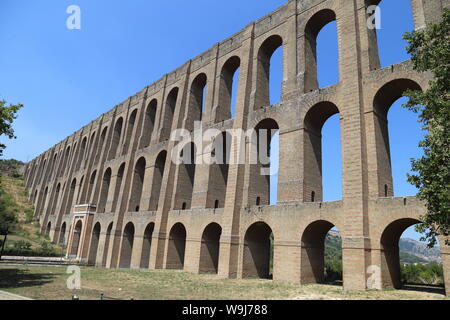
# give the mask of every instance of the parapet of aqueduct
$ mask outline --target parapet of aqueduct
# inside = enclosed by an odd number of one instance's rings
[[[323,281],[325,235],[335,225],[343,238],[343,283],[345,289],[400,287],[398,241],[403,231],[417,222],[426,209],[415,197],[394,198],[387,127],[387,111],[406,89],[427,89],[431,75],[414,72],[410,60],[380,69],[376,32],[367,26],[367,6],[381,2],[376,0],[290,0],[287,4],[228,38],[118,105],[25,165],[26,184],[44,232],[55,242],[67,243],[69,255],[82,261],[108,268],[182,269],[197,273],[217,273],[222,277],[269,277],[270,236],[273,232],[273,280],[303,283]],[[168,138],[175,128],[185,128],[193,132],[193,121],[202,119],[203,129],[216,128],[224,132],[229,129],[280,129],[278,204],[269,206],[269,179],[259,174],[260,164],[198,165],[174,164],[170,156],[176,142]],[[325,121],[337,112],[340,116],[343,172],[343,201],[322,202],[321,129]],[[323,26],[336,19],[337,24],[339,61],[339,83],[322,89],[318,88],[316,65],[316,37]],[[411,0],[415,27],[420,28],[439,19],[444,7],[450,7],[450,0]],[[274,106],[269,103],[269,64],[273,51],[283,46],[283,68],[282,101]],[[230,117],[230,105],[233,74],[240,67],[234,119]],[[446,286],[450,286],[450,249],[441,246]],[[248,140],[242,145],[233,139],[232,149],[249,148]],[[204,107],[202,103],[205,84],[207,88]]]

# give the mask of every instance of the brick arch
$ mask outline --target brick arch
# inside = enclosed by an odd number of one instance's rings
[[[115,159],[116,155],[119,145],[123,129],[123,121],[124,123],[123,117],[119,117],[115,122],[114,129],[112,136],[111,143],[108,156],[108,160]]]
[[[270,145],[275,134],[280,129],[278,124],[273,118],[263,118],[254,128],[254,132],[250,138],[251,143],[250,160],[251,158],[250,171],[250,181],[248,199],[249,205],[269,205],[270,201],[270,191],[271,187],[270,182],[270,160],[269,155]]]
[[[169,139],[174,119],[177,104],[179,99],[180,99],[179,95],[180,91],[179,87],[175,86],[169,92],[166,97],[164,109],[163,108],[164,116],[160,120],[159,128],[161,128],[161,135],[159,141],[161,142]]]
[[[57,205],[57,204],[59,201],[61,188],[61,184],[59,183],[58,183],[55,190],[53,194],[53,198],[52,205],[50,210],[50,214],[53,215],[56,213]]]
[[[374,110],[382,116],[388,112],[392,104],[398,99],[402,97],[405,91],[409,90],[422,91],[422,87],[414,80],[407,78],[397,78],[385,83],[377,90],[373,99],[373,106]]]
[[[136,162],[134,167],[134,171],[128,207],[128,212],[137,212],[141,210],[140,206],[143,188],[144,186],[144,182],[146,167],[146,161],[144,157],[140,157]]]
[[[145,148],[149,146],[151,141],[154,130],[156,127],[156,117],[158,106],[158,100],[155,98],[150,101],[145,110],[144,120],[143,125],[142,134],[140,144],[140,148]]]
[[[222,227],[217,223],[214,222],[207,225],[202,234],[201,242],[200,257],[200,273],[218,273],[219,256],[220,244],[220,239],[222,231]]]
[[[206,208],[223,208],[225,204],[226,189],[228,180],[229,166],[230,164],[232,136],[227,130],[218,132],[215,136],[211,135],[211,144],[203,151],[209,154],[210,158],[209,157],[210,162],[208,175],[209,175],[207,191]]]
[[[340,113],[339,109],[334,103],[327,101],[323,101],[312,106],[307,112],[303,120],[303,148],[304,174],[303,197],[306,202],[311,202],[316,201],[321,202],[323,198],[322,171],[322,128],[326,121],[332,116]]]
[[[137,118],[138,110],[136,107],[135,109],[131,111],[130,115],[128,118],[127,124],[126,133],[124,137],[124,145],[122,153],[122,155],[126,155],[131,144],[131,140],[136,123]]]
[[[220,77],[218,102],[218,106],[215,112],[215,123],[230,119],[232,118],[231,113],[232,93],[233,83],[233,78],[236,72],[240,68],[241,62],[241,58],[235,55],[227,59],[220,69]]]
[[[63,245],[65,244],[65,237],[67,229],[67,225],[66,222],[63,222],[61,225],[59,233],[58,244]]]
[[[161,194],[162,184],[164,176],[168,154],[166,150],[161,150],[158,154],[154,162],[154,168],[152,180],[151,194],[150,196],[149,211],[155,211],[158,209],[160,194]]]
[[[73,230],[72,241],[72,245],[70,249],[70,256],[75,257],[77,256],[79,248],[81,238],[81,234],[83,226],[83,224],[81,220],[79,220],[75,225]]]
[[[96,151],[95,160],[94,164],[98,164],[99,161],[103,150],[106,144],[107,138],[108,128],[110,127],[106,126],[102,129],[100,136],[100,139],[97,150]]]
[[[166,269],[183,269],[184,267],[187,232],[185,227],[182,223],[178,222],[171,227],[169,234],[167,256],[166,261]]]
[[[196,162],[197,150],[196,146],[194,142],[189,142],[184,145],[180,153],[181,162],[178,166],[177,182],[175,199],[174,210],[187,210],[191,208],[192,198],[194,189],[194,185],[196,168]]]
[[[107,260],[110,242],[111,235],[113,232],[113,222],[110,222],[106,230],[105,239],[105,244],[103,250],[103,254],[101,262],[101,267],[105,267],[107,264]]]
[[[190,131],[194,130],[194,121],[201,121],[203,118],[203,114],[205,110],[204,100],[205,96],[204,96],[208,81],[208,78],[206,74],[202,72],[197,75],[191,83],[189,97],[188,106],[186,110],[185,128]]]
[[[300,277],[301,284],[312,283],[322,283],[324,280],[324,273],[325,269],[324,264],[324,257],[325,239],[328,232],[336,225],[328,220],[316,220],[307,225],[301,234],[301,254]]]
[[[155,224],[154,222],[150,222],[146,227],[143,234],[143,242],[141,256],[140,264],[140,268],[142,268],[146,269],[149,267],[151,250],[152,240],[153,233],[155,229]]]
[[[270,105],[270,65],[272,56],[277,49],[283,46],[284,42],[282,37],[277,34],[273,34],[268,37],[259,47],[257,56],[256,77],[255,99],[254,108],[256,110],[262,107]]]
[[[384,230],[380,238],[380,244],[381,248],[380,252],[381,258],[381,288],[391,288],[400,289],[402,286],[400,274],[400,258],[399,241],[401,236],[406,229],[421,222],[417,219],[413,218],[401,218],[390,223]]]
[[[97,212],[100,213],[104,213],[105,211],[107,201],[109,193],[110,183],[111,183],[112,171],[110,167],[109,167],[104,171],[103,178],[101,184],[100,194],[97,206]]]
[[[121,249],[120,254],[120,258],[119,267],[122,268],[130,268],[131,264],[132,253],[133,249],[135,233],[135,228],[133,223],[132,222],[128,222],[125,226],[122,233]]]
[[[51,228],[51,224],[52,226],[51,222],[48,222],[47,226],[46,227],[45,234],[48,235],[50,234]]]
[[[402,97],[406,90],[422,90],[421,86],[414,80],[407,78],[396,78],[385,83],[374,92],[376,92],[373,98],[372,105],[374,114],[373,119],[373,125],[374,129],[373,136],[375,140],[375,145],[377,156],[376,160],[377,164],[378,196],[383,197],[394,196],[394,189],[392,175],[391,153],[390,146],[388,124],[388,113],[390,108],[395,101]]]
[[[102,230],[100,222],[96,222],[92,230],[89,252],[88,260],[88,264],[92,265],[96,265],[97,261],[97,255],[100,237],[101,231]]]
[[[244,239],[242,277],[245,278],[252,278],[256,277],[269,279],[273,276],[270,271],[270,261],[272,253],[271,236],[273,233],[271,227],[265,222],[260,221],[249,226],[245,233]],[[275,239],[274,235],[272,239]]]
[[[317,90],[319,87],[317,76],[317,37],[322,28],[329,23],[337,20],[336,12],[330,8],[322,8],[314,13],[307,21],[304,30],[305,38],[303,50],[304,50],[305,75],[304,82],[305,92]]]
[[[119,199],[120,190],[122,185],[125,173],[126,164],[124,161],[119,167],[117,170],[117,176],[114,190],[112,191],[114,192],[112,206],[110,211],[115,212]]]
[[[68,192],[67,200],[64,214],[68,215],[69,214],[71,213],[74,200],[75,191],[77,182],[77,180],[78,179],[74,178],[71,183],[69,187],[67,192]],[[64,208],[63,209],[64,211]]]

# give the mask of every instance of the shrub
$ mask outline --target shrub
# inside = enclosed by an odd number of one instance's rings
[[[401,280],[403,284],[423,284],[436,285],[443,284],[443,267],[439,264],[434,263],[432,264],[425,264],[427,265],[420,264],[416,265],[412,264],[406,265],[401,265]]]

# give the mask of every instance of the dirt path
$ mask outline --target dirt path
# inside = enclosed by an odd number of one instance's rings
[[[0,300],[34,300],[32,299],[18,295],[3,291],[0,291]]]

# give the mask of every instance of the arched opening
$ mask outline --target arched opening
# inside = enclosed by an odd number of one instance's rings
[[[153,223],[149,223],[146,228],[144,232],[143,243],[141,257],[140,268],[146,269],[149,267],[150,261],[150,253],[153,233],[155,224]]]
[[[101,230],[101,226],[99,222],[97,222],[94,227],[92,232],[92,236],[90,245],[88,263],[90,265],[96,265],[97,255],[99,242]]]
[[[62,164],[60,167],[59,174],[58,176],[61,177],[63,173],[64,173],[67,168],[67,164],[69,159],[70,151],[70,147],[71,146],[67,147]]]
[[[381,288],[384,289],[388,288],[425,291],[436,293],[445,294],[443,272],[441,261],[440,247],[428,248],[426,244],[411,238],[421,237],[414,230],[414,226],[419,223],[419,219],[405,218],[394,221],[387,226],[383,232],[381,238]]]
[[[60,233],[58,243],[60,245],[64,245],[65,243],[66,224],[65,222],[64,222],[61,227],[60,229]]]
[[[122,237],[122,245],[121,250],[119,267],[122,268],[130,268],[131,264],[131,260],[134,240],[134,236],[135,230],[133,223],[130,222],[125,226]]]
[[[92,198],[92,193],[94,189],[94,187],[96,176],[97,171],[95,170],[91,175],[89,182],[87,194],[87,198],[86,201],[90,202]]]
[[[82,227],[83,226],[81,221],[78,221],[75,226],[73,233],[72,245],[70,251],[70,256],[74,258],[78,256],[79,244],[80,244]]]
[[[211,162],[209,174],[209,180],[208,193],[206,207],[209,208],[215,208],[224,207],[225,203],[226,191],[228,179],[232,138],[231,134],[225,131],[216,136],[212,144],[211,157]]]
[[[117,151],[120,141],[122,131],[123,123],[123,118],[121,117],[116,121],[112,137],[111,144],[108,157],[108,161],[116,157]]]
[[[212,273],[216,274],[218,271],[219,254],[220,242],[220,237],[222,232],[222,228],[216,223],[210,223],[205,229],[202,235],[201,245],[200,260],[200,273]]]
[[[305,88],[305,92],[316,90],[320,87],[328,86],[339,81],[338,61],[338,53],[336,16],[335,12],[329,9],[325,9],[318,12],[312,16],[306,25],[305,30],[305,59],[304,63],[305,71],[305,79],[304,84]],[[334,71],[332,74],[330,71]],[[318,77],[319,73],[320,79]]]
[[[49,236],[51,229],[51,222],[48,222],[45,233],[48,237]]]
[[[104,213],[105,211],[109,190],[112,172],[111,168],[107,168],[103,176],[102,184],[100,194],[100,196],[97,208],[97,212],[100,213]]]
[[[168,140],[170,137],[171,132],[173,123],[173,118],[174,118],[177,101],[178,97],[179,89],[175,86],[169,93],[166,99],[166,105],[164,111],[164,116],[162,120],[161,122],[160,120],[160,127],[162,128],[160,142]]]
[[[414,24],[411,4],[411,0],[384,1],[376,0],[367,0],[371,4],[377,4],[379,8],[380,19],[379,24],[379,28],[374,28],[375,38],[372,37],[372,45],[379,58],[378,66],[385,67],[404,61],[410,58],[405,48],[407,44],[406,40],[403,39],[403,35],[407,32],[414,30]]]
[[[105,267],[107,263],[107,259],[108,255],[109,247],[111,236],[112,231],[113,223],[111,222],[108,227],[106,232],[105,243],[102,260],[101,265],[103,267]]]
[[[255,97],[255,103],[254,108],[256,109],[276,103],[280,101],[281,80],[276,84],[272,81],[277,77],[283,79],[278,75],[283,73],[282,53],[283,39],[278,35],[273,35],[264,41],[259,49],[258,54],[257,77],[257,85]],[[277,94],[271,90],[275,85],[279,87]],[[272,57],[277,58],[272,60]],[[278,51],[276,55],[274,53]]]
[[[401,107],[401,103],[405,102],[406,98],[401,98],[406,90],[421,90],[421,87],[414,81],[407,79],[396,79],[382,86],[376,94],[374,98],[373,106],[374,110],[373,114],[375,134],[374,136],[375,140],[374,146],[376,154],[377,167],[372,169],[371,175],[376,177],[378,181],[378,197],[393,197],[398,186],[404,195],[416,194],[415,189],[406,182],[406,174],[410,169],[410,164],[409,159],[412,157],[420,157],[418,142],[423,138],[423,133],[417,121],[417,115]],[[391,141],[393,142],[397,152],[391,156]],[[393,165],[397,166],[398,170],[393,170]],[[394,186],[393,179],[393,175],[395,178],[396,186]]]
[[[175,208],[173,209],[189,209],[191,206],[193,191],[195,175],[196,163],[196,147],[194,143],[187,143],[181,151],[180,155],[182,162],[178,167],[178,173],[177,188]]]
[[[129,147],[132,144],[131,141],[132,136],[136,120],[137,114],[137,109],[135,109],[131,114],[129,118],[127,127],[126,132],[123,150],[122,154],[124,155],[127,154]]]
[[[166,269],[183,269],[184,267],[185,252],[186,240],[186,230],[183,224],[177,222],[170,230],[167,256]]]
[[[215,123],[234,118],[235,112],[235,104],[237,93],[239,73],[240,63],[240,57],[234,56],[229,58],[222,68],[221,73],[219,88],[219,94],[218,109],[216,110]]]
[[[53,198],[52,205],[50,212],[51,215],[54,215],[57,207],[57,204],[59,200],[59,195],[61,186],[59,182],[58,184],[55,191]]]
[[[108,128],[109,127],[105,127],[102,131],[100,138],[99,148],[97,149],[95,159],[95,164],[98,164],[99,161],[102,153],[102,151],[106,141],[106,136]]]
[[[76,179],[73,179],[71,185],[70,184],[69,194],[68,196],[66,208],[64,214],[68,215],[69,214],[70,214],[72,210],[73,202],[76,186]]]
[[[301,284],[314,283],[325,283],[342,284],[342,242],[338,231],[332,223],[324,220],[320,220],[314,222],[307,226],[302,235],[301,240]]]
[[[44,191],[44,194],[41,202],[39,206],[37,207],[36,212],[36,216],[39,217],[44,213],[44,211],[46,204],[48,193],[48,187],[46,187]]]
[[[141,138],[141,143],[140,147],[145,148],[149,146],[151,141],[153,130],[154,132],[157,107],[157,101],[158,100],[154,99],[149,103],[145,112],[144,119],[144,125]]]
[[[136,163],[134,171],[133,178],[132,186],[130,196],[128,211],[131,212],[137,212],[139,211],[141,199],[144,180],[146,165],[145,158],[141,157]]]
[[[340,129],[339,110],[332,102],[321,102],[312,107],[307,113],[304,120],[304,177],[304,198],[306,202],[313,200],[312,196],[314,193],[314,201],[318,202],[342,199],[342,172],[340,138]],[[332,126],[328,127],[326,122],[330,122]]]
[[[268,118],[258,123],[255,128],[255,131],[252,137],[251,158],[249,203],[259,205],[265,205],[276,204],[277,200],[278,169],[279,151],[279,126],[275,120]]]
[[[125,163],[122,163],[118,171],[116,181],[112,206],[112,210],[110,211],[114,212],[116,211],[120,190],[121,187],[124,174],[125,167]]]
[[[164,174],[166,159],[167,155],[167,151],[163,150],[159,154],[155,162],[155,166],[153,174],[151,194],[149,210],[152,211],[157,211],[162,185],[163,178]]]
[[[243,267],[243,278],[260,278],[271,279],[273,278],[271,262],[273,258],[273,246],[274,238],[272,230],[265,222],[256,222],[247,229],[244,240]]]
[[[78,191],[76,200],[76,204],[80,204],[82,199],[81,196],[83,192],[84,182],[84,176],[82,176],[80,180],[79,188]]]
[[[191,131],[196,128],[194,128],[194,121],[201,121],[203,117],[205,96],[205,91],[207,83],[207,76],[203,73],[199,73],[193,81],[191,87],[189,99],[189,105],[186,116],[186,124],[185,126],[187,130]]]
[[[89,143],[89,145],[85,163],[88,164],[92,163],[95,157],[95,153],[97,146],[98,141],[94,138],[96,138],[96,132],[92,133]]]
[[[85,156],[87,142],[87,138],[85,137],[84,137],[81,144],[79,152],[78,157],[76,168],[76,170],[77,172],[80,168],[83,160]]]

